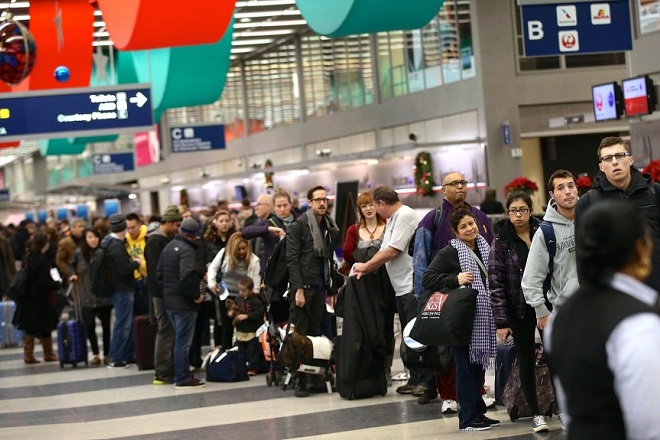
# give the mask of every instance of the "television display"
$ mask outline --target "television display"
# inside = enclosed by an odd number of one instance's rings
[[[655,89],[652,80],[647,76],[632,78],[623,80],[622,84],[623,92],[623,96],[626,116],[630,117],[649,114],[653,112],[656,104]]]
[[[609,82],[611,83],[596,85],[592,86],[592,94],[594,113],[596,121],[602,121],[615,120],[619,119],[622,113],[621,92],[620,86],[615,82]]]

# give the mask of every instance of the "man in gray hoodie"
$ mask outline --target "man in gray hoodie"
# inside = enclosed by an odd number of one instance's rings
[[[556,245],[556,252],[553,259],[553,273],[547,297],[552,306],[559,306],[579,288],[576,266],[574,220],[575,209],[578,199],[576,181],[572,173],[566,170],[557,170],[551,176],[548,182],[549,192],[551,199],[546,210],[544,221],[549,222],[554,230]],[[522,280],[521,286],[527,303],[536,310],[537,326],[541,331],[547,324],[551,311],[546,304],[543,288],[544,281],[549,272],[549,252],[543,232],[539,227],[532,240],[527,261]]]

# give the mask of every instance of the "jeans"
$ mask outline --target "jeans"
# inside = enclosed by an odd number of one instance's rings
[[[153,306],[158,328],[156,336],[154,359],[155,365],[155,376],[160,379],[167,380],[174,380],[174,368],[173,351],[175,336],[174,329],[171,322],[164,305],[164,300],[160,297],[153,297]]]
[[[135,357],[134,350],[134,343],[132,325],[134,301],[134,291],[128,291],[124,292],[113,292],[112,296],[112,300],[115,312],[115,322],[112,333],[109,356],[111,361],[134,362]]]
[[[192,340],[198,311],[180,310],[167,310],[167,313],[172,323],[175,332],[174,353],[174,358],[175,384],[181,384],[186,382],[191,379],[189,357],[189,353]]]
[[[248,368],[252,370],[253,369],[259,372],[264,372],[264,370],[261,359],[262,347],[259,341],[256,337],[248,341],[236,341],[236,346],[241,350],[245,352],[248,360]]]
[[[473,423],[482,421],[487,409],[481,394],[481,389],[483,382],[484,372],[482,364],[474,364],[470,362],[469,346],[454,346],[452,349],[454,354],[456,365],[456,392],[460,409],[458,414],[459,420],[459,429],[463,429]]]

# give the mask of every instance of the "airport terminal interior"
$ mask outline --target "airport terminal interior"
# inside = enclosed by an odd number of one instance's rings
[[[467,179],[467,201],[478,207],[490,187],[502,201],[508,183],[525,176],[539,187],[532,195],[536,215],[549,203],[546,183],[552,171],[564,167],[577,176],[593,180],[599,172],[596,151],[603,136],[619,136],[631,142],[635,165],[641,170],[660,158],[660,125],[656,91],[660,76],[660,0],[579,1],[564,3],[548,0],[427,0],[412,8],[408,2],[367,0],[324,1],[286,0],[198,0],[191,6],[172,1],[11,1],[0,1],[0,10],[13,13],[0,24],[0,46],[6,47],[8,31],[20,33],[26,48],[38,48],[37,54],[24,52],[20,72],[0,57],[0,221],[4,225],[30,220],[106,217],[114,213],[161,214],[168,205],[184,205],[202,219],[224,199],[232,209],[281,187],[305,206],[307,189],[322,184],[335,204],[344,183],[360,192],[387,184],[420,216],[442,203],[442,176],[456,170]],[[463,438],[496,439],[564,438],[557,416],[548,419],[549,433],[532,434],[529,418],[511,422],[503,406],[488,409],[488,417],[500,420],[501,425],[480,433],[460,432],[456,415],[441,414],[439,399],[425,405],[395,392],[398,382],[384,396],[348,401],[335,394],[317,393],[303,399],[266,382],[262,374],[237,383],[208,383],[205,388],[183,391],[168,385],[152,385],[153,371],[78,365],[77,369],[54,362],[25,365],[21,347],[0,348],[0,439],[302,439],[388,439]],[[494,371],[487,372],[486,385],[493,394]],[[393,373],[406,371],[397,353]]]

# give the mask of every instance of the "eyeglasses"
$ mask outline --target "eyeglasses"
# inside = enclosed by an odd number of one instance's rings
[[[520,214],[521,215],[525,215],[529,213],[531,211],[527,208],[512,208],[508,210],[508,214],[511,215],[516,215]]]
[[[312,202],[319,203],[328,203],[329,198],[316,198],[312,199]]]
[[[614,158],[618,161],[631,156],[631,154],[626,152],[622,152],[611,155],[602,156],[601,158],[601,162],[612,162]]]
[[[360,205],[360,209],[364,210],[367,209],[373,208],[375,207],[374,203],[366,203],[368,204],[364,204]]]
[[[459,186],[460,185],[464,187],[467,186],[468,182],[469,181],[463,180],[458,180],[443,184],[443,186],[451,186],[455,188]]]

